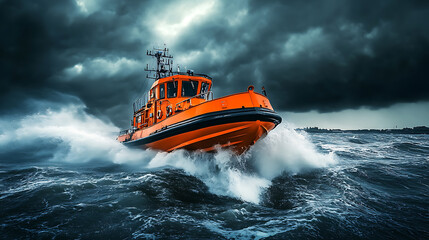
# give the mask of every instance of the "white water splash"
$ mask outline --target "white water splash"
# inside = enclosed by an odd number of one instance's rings
[[[314,144],[310,141],[306,135],[297,132],[286,123],[280,125],[268,134],[267,137],[257,143],[247,154],[251,158],[253,158],[258,170],[259,174],[270,180],[284,172],[297,173],[304,169],[311,168],[319,168],[328,166],[336,163],[336,159],[334,153],[324,154],[318,152]]]
[[[250,151],[243,155],[237,156],[229,151],[220,149],[214,155],[202,153],[191,153],[181,150],[170,153],[158,153],[149,163],[146,167],[153,168],[165,166],[173,166],[184,170],[188,173],[201,179],[210,189],[214,193],[220,195],[227,195],[247,201],[255,203],[259,203],[261,193],[270,186],[271,180],[284,172],[292,173],[296,173],[306,169],[326,167],[336,163],[336,159],[333,153],[325,154],[319,153],[307,137],[290,128],[284,123],[268,134],[268,136],[257,143]]]
[[[219,150],[214,154],[209,154],[201,152],[191,153],[184,150],[180,150],[170,153],[158,153],[149,163],[146,167],[151,168],[156,168],[166,166],[171,166],[182,169],[186,172],[202,180],[209,188],[211,192],[220,195],[229,196],[251,202],[258,203],[261,191],[270,185],[270,181],[253,173],[250,173],[241,168],[234,167],[236,161],[240,161],[241,159],[228,150]]]
[[[0,142],[0,149],[5,150],[9,148],[23,147],[38,144],[41,139],[56,140],[60,146],[53,150],[51,161],[74,163],[82,163],[94,160],[102,160],[120,164],[126,164],[143,169],[165,167],[170,166],[182,169],[187,173],[196,177],[203,181],[213,193],[232,197],[259,204],[261,193],[270,186],[272,179],[284,172],[295,173],[307,168],[316,168],[325,167],[335,163],[335,158],[333,154],[320,154],[306,136],[296,132],[285,124],[280,125],[265,138],[252,147],[250,151],[241,156],[237,156],[227,150],[219,150],[214,155],[201,152],[190,153],[181,149],[170,153],[131,149],[126,148],[115,140],[118,127],[86,113],[83,105],[70,105],[57,111],[48,110],[42,113],[27,116],[19,120],[13,129],[1,129]]]
[[[115,140],[119,129],[111,123],[102,120],[92,115],[85,113],[85,105],[70,104],[55,111],[48,109],[43,112],[26,116],[0,130],[0,147],[6,150],[18,148],[24,150],[29,146],[40,146],[42,149],[44,143],[40,140],[46,140],[52,142],[57,143],[59,149],[53,149],[53,155],[51,161],[74,163],[78,163],[87,162],[93,160],[109,160],[115,162],[121,162],[124,158],[128,161],[139,161],[145,158],[145,154],[140,151],[128,149]],[[6,124],[0,124],[2,127]]]

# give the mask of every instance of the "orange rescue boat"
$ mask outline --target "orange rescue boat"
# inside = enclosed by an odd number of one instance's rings
[[[190,69],[185,73],[172,71],[172,56],[168,54],[168,48],[147,51],[147,55],[157,58],[157,65],[155,69],[144,69],[154,74],[147,77],[155,80],[150,89],[147,96],[137,100],[133,105],[134,112],[131,124],[133,128],[121,131],[117,140],[128,146],[156,149],[169,152],[178,149],[212,151],[218,147],[231,149],[238,154],[242,154],[259,139],[264,136],[278,125],[282,119],[273,109],[263,88],[263,94],[255,92],[253,86],[249,86],[246,92],[238,93],[215,99],[211,90],[212,80],[209,76],[202,74],[195,74]]]

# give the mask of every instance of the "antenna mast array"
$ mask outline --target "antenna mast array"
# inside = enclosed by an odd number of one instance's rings
[[[154,74],[147,74],[146,76],[147,78],[156,80],[173,75],[172,67],[173,65],[173,59],[172,61],[173,56],[169,55],[169,49],[165,47],[163,48],[155,48],[151,51],[148,50],[146,54],[155,58],[156,58],[156,68],[150,68],[149,70],[149,65],[146,66],[145,71],[147,71]]]

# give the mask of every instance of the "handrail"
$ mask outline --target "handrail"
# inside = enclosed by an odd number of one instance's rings
[[[194,76],[198,76],[206,78],[210,80],[213,80],[212,77],[209,76],[205,74],[195,73],[194,73],[191,75],[187,72],[172,72],[175,73],[173,76],[178,75],[184,75]]]
[[[214,97],[213,97],[214,95],[212,91],[208,91],[208,92],[198,94],[194,96],[184,100],[177,103],[176,102],[176,107],[182,103],[189,101],[191,104],[191,99],[196,98],[196,97],[205,95],[204,99],[207,101],[209,100],[209,99],[211,95],[211,99],[212,101]]]
[[[171,105],[171,102],[167,99],[161,99],[159,100],[161,107],[162,105],[162,103],[166,101]]]
[[[119,131],[119,136],[127,134],[134,133],[137,128],[133,127],[133,128],[122,130]]]
[[[133,106],[133,110],[135,114],[138,111],[144,106],[148,103],[147,95],[145,92],[143,95],[134,101]]]
[[[128,134],[129,129],[125,129],[127,130],[123,130],[119,131],[119,136],[123,135]]]

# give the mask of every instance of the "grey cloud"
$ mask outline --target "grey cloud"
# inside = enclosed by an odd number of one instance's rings
[[[248,15],[241,21],[245,24],[230,28],[227,24],[201,25],[199,29],[194,29],[193,33],[204,32],[203,38],[212,39],[203,44],[224,48],[236,43],[225,55],[224,59],[216,62],[217,66],[200,64],[202,68],[209,71],[216,69],[212,74],[223,80],[217,82],[219,89],[230,89],[228,93],[244,89],[243,85],[255,82],[266,87],[270,93],[271,100],[278,109],[293,111],[306,111],[314,109],[320,111],[332,111],[363,106],[382,107],[398,102],[411,102],[429,98],[429,84],[427,80],[428,72],[427,68],[428,58],[429,29],[423,18],[428,12],[427,2],[418,2],[380,1],[376,3],[363,1],[356,2],[348,1],[314,1],[310,2],[294,1],[272,1],[268,2],[256,1],[249,3]],[[182,39],[187,47],[192,39]],[[237,9],[227,15],[236,13],[241,9]],[[212,20],[222,22],[222,17]],[[194,62],[204,62],[202,58]]]
[[[245,90],[248,85],[265,86],[276,110],[295,111],[315,110],[325,112],[362,107],[379,108],[402,102],[412,102],[429,99],[428,63],[429,59],[429,30],[426,19],[429,14],[428,2],[422,1],[227,1],[218,2],[182,1],[132,1],[122,2],[101,0],[91,2],[81,1],[1,1],[0,8],[0,72],[2,76],[0,112],[11,112],[16,110],[26,98],[33,98],[63,101],[57,92],[78,97],[86,104],[91,113],[110,118],[116,124],[126,128],[131,110],[131,102],[142,93],[151,83],[144,78],[143,66],[149,61],[144,54],[154,43],[167,42],[175,57],[175,62],[214,77],[216,97]],[[191,21],[186,23],[186,17],[192,17]]]

